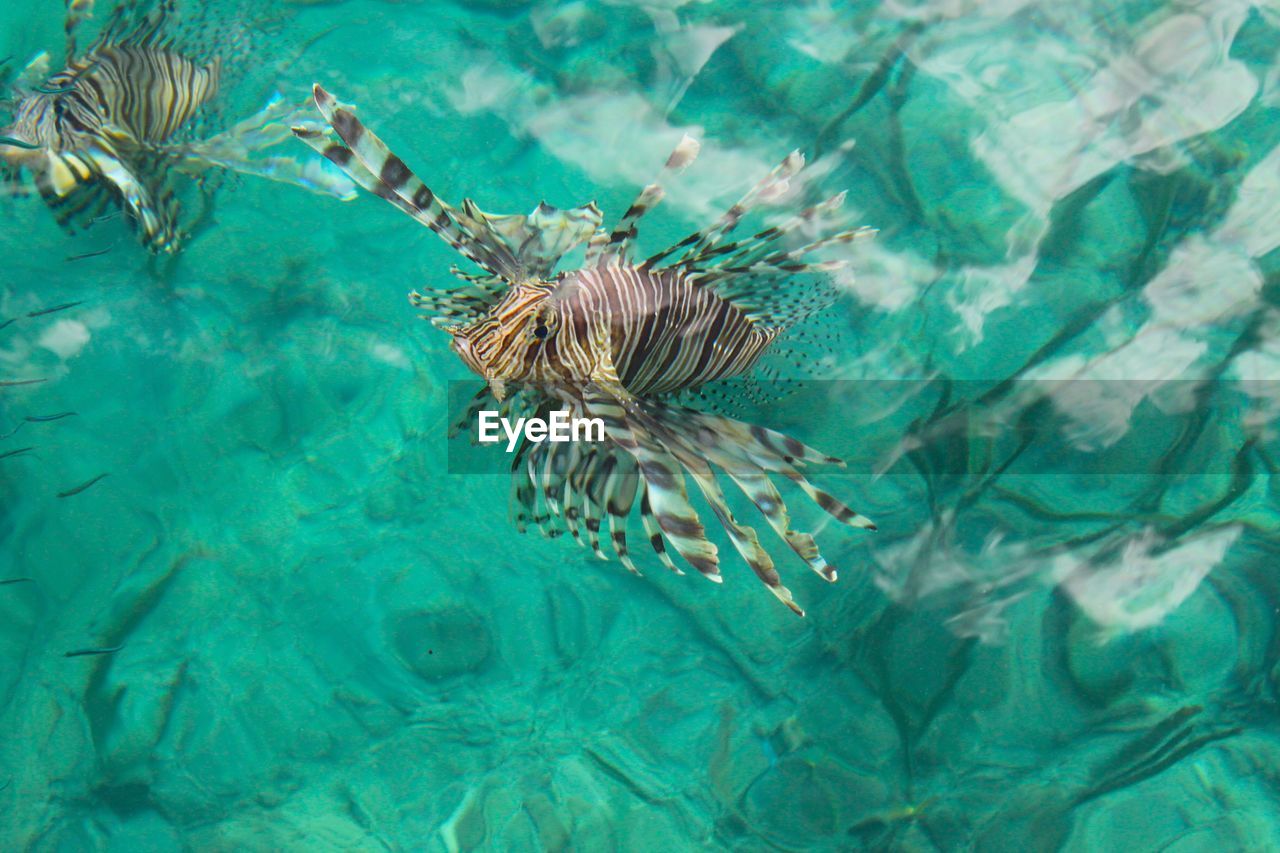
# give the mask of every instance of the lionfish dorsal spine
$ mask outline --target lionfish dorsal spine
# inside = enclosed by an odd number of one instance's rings
[[[636,236],[638,221],[647,213],[656,207],[665,195],[664,185],[667,178],[677,175],[694,162],[700,150],[700,143],[693,137],[686,134],[668,157],[658,178],[643,189],[611,231],[598,231],[589,241],[584,266],[589,267],[612,265],[623,265],[629,262],[628,254],[629,244]]]

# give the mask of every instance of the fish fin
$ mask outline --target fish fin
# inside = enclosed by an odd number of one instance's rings
[[[583,411],[586,416],[601,418],[607,438],[634,458],[645,488],[649,512],[646,517],[651,518],[679,555],[707,578],[716,582],[721,580],[716,546],[706,538],[704,526],[689,501],[681,464],[634,418],[629,397],[619,399],[612,390],[593,381],[586,386],[583,397]]]
[[[527,507],[524,522],[533,521],[538,527],[541,534],[547,538],[558,538],[568,531],[559,513],[559,503],[552,507],[552,491],[556,500],[563,491],[563,480],[567,456],[556,457],[556,451],[563,446],[557,443],[524,443],[518,453],[527,452],[525,461],[514,473],[524,503]],[[520,524],[518,518],[518,526],[524,528],[526,524]]]
[[[657,180],[646,186],[632,203],[617,225],[610,232],[598,231],[589,242],[585,267],[628,263],[629,244],[637,235],[636,222],[659,203],[665,195],[663,183],[667,177],[678,174],[690,165],[696,158],[700,149],[699,141],[686,134],[668,158]]]
[[[678,575],[685,574],[673,562],[666,550],[662,532],[653,515],[648,495],[648,488],[641,479],[638,486],[638,490],[640,498],[639,511],[641,519],[651,546],[663,564],[671,571]]]
[[[845,192],[804,209],[780,223],[760,230],[749,238],[727,243],[722,242],[754,207],[762,201],[778,197],[787,190],[790,180],[803,168],[804,157],[795,150],[737,202],[715,223],[641,263],[641,269],[650,268],[679,251],[680,257],[664,266],[681,270],[693,280],[739,308],[749,319],[768,329],[784,330],[831,305],[839,294],[826,278],[845,269],[846,260],[809,260],[810,256],[821,250],[875,234],[874,229],[862,228],[842,231],[795,246],[795,234],[812,235],[844,204]]]
[[[78,185],[73,191],[62,197],[53,199],[49,205],[59,226],[70,233],[83,229],[87,229],[112,201],[113,195],[100,180]]]
[[[716,470],[725,473],[761,513],[778,536],[815,572],[826,580],[835,581],[838,573],[823,557],[812,534],[793,530],[785,502],[769,476],[776,473],[795,483],[816,504],[835,519],[851,527],[874,530],[875,524],[826,492],[813,485],[800,469],[809,464],[844,465],[841,461],[781,433],[719,415],[709,414],[652,400],[637,401],[627,411],[696,482],[738,551],[774,595],[797,614],[803,614],[779,577],[753,530],[734,519],[717,481]]]
[[[626,535],[626,524],[639,492],[640,480],[634,459],[611,442],[579,443],[525,442],[520,449],[528,455],[513,465],[513,503],[517,528],[524,533],[530,521],[536,523],[544,535],[552,536],[567,530],[581,544],[588,545],[599,558],[608,559],[599,542],[603,531],[601,516],[607,516],[609,545],[629,572],[640,574],[630,555]],[[585,542],[581,528],[587,531]]]
[[[171,181],[173,158],[163,149],[131,149],[125,147],[117,158],[121,167],[114,176],[104,173],[103,177],[118,187],[118,181],[135,185],[126,192],[121,186],[121,192],[127,203],[126,210],[131,221],[137,227],[144,246],[153,253],[177,253],[186,235],[180,229],[181,206],[174,191]],[[136,205],[130,196],[140,188],[141,192],[136,197]]]
[[[50,152],[46,156],[47,185],[56,199],[64,199],[74,191],[95,178],[95,170],[92,164],[75,152],[59,153]]]
[[[456,210],[439,198],[369,129],[361,123],[350,109],[342,105],[328,92],[317,84],[313,89],[316,106],[342,142],[340,148],[326,147],[321,152],[341,168],[357,183],[396,206],[439,235],[457,251],[490,273],[514,281],[520,280],[518,264],[508,247],[499,239],[485,239],[491,232],[472,233],[467,226],[465,212]],[[306,128],[298,128],[294,131],[306,140],[309,134]],[[347,168],[353,158],[361,167],[354,170]]]
[[[738,488],[748,497],[779,537],[815,572],[829,582],[837,581],[837,570],[828,563],[821,553],[812,534],[791,530],[789,513],[778,491],[765,472],[743,466],[735,466],[724,470]]]
[[[682,412],[644,400],[635,410],[635,414],[642,418],[645,426],[679,462],[695,482],[736,549],[758,578],[780,601],[800,617],[804,615],[789,589],[783,584],[771,557],[762,546],[754,529],[739,522],[731,511],[713,470],[700,445],[706,445],[709,440],[687,426],[687,419]]]
[[[676,252],[683,250],[683,255],[674,263],[679,264],[690,258],[696,257],[714,248],[724,236],[732,232],[745,215],[763,199],[767,200],[782,194],[788,188],[790,179],[804,167],[804,156],[797,150],[788,155],[785,159],[732,206],[713,224],[688,236],[662,252],[647,259],[641,266],[645,268],[651,267]]]
[[[614,452],[611,457],[613,464],[607,471],[604,489],[604,506],[608,515],[610,540],[612,548],[626,568],[634,575],[642,574],[630,557],[625,528],[638,492],[639,476],[633,459],[625,454]]]
[[[158,181],[150,180],[118,154],[96,146],[89,150],[71,155],[51,155],[49,159],[51,168],[37,178],[37,187],[64,227],[81,216],[91,207],[102,203],[97,190],[90,189],[91,181],[115,196],[141,233],[144,244],[152,251],[174,251],[179,239],[177,228],[178,205],[172,194]]]
[[[694,281],[734,304],[752,320],[768,328],[785,329],[827,308],[838,297],[838,291],[829,281],[830,276],[847,268],[847,260],[808,261],[808,256],[822,249],[873,236],[877,232],[870,228],[847,229],[790,249],[775,248],[796,231],[811,231],[844,202],[844,192],[821,203],[807,208],[779,225],[767,228],[744,240],[708,249],[681,263]]]
[[[262,110],[215,135],[186,145],[184,151],[186,166],[201,169],[210,165],[240,173],[298,186],[318,194],[330,195],[345,201],[353,200],[357,196],[355,183],[339,170],[332,170],[327,162],[314,160],[300,161],[291,157],[280,156],[254,157],[255,153],[277,145],[292,135],[290,130],[300,111],[276,95]]]
[[[557,209],[542,202],[528,215],[494,215],[480,210],[471,199],[464,199],[461,215],[455,214],[471,232],[490,242],[496,241],[504,245],[514,260],[514,267],[509,274],[512,281],[524,281],[531,278],[546,279],[552,276],[555,267],[563,256],[590,238],[599,228],[602,216],[594,202],[566,210]]]
[[[579,458],[572,467],[572,475],[570,479],[577,497],[577,509],[587,536],[584,542],[599,559],[608,560],[608,556],[600,549],[600,535],[604,511],[604,490],[609,472],[615,464],[611,453],[603,452],[596,445],[572,442],[567,445],[576,451]]]
[[[332,145],[316,145],[317,131],[303,126],[295,127],[294,133],[345,170],[357,184],[387,200],[441,235],[452,247],[488,271],[513,282],[549,277],[562,256],[588,239],[598,229],[602,214],[593,202],[563,211],[541,202],[529,215],[501,215],[484,212],[471,200],[465,198],[459,210],[439,199],[378,137],[320,86],[314,87],[316,104],[343,144],[335,149]]]
[[[451,421],[446,437],[451,440],[469,429],[471,424],[476,421],[479,411],[494,407],[496,403],[487,385],[482,384],[460,413]]]
[[[486,315],[487,311],[501,298],[489,291],[479,287],[471,287],[448,290],[430,290],[425,293],[414,291],[409,294],[409,301],[415,307],[426,312],[420,315],[438,328],[474,321]]]

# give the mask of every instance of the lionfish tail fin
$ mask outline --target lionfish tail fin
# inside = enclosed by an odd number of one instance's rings
[[[599,228],[600,212],[593,203],[563,211],[541,203],[530,215],[495,215],[484,212],[469,199],[456,209],[437,197],[352,111],[317,84],[313,88],[315,103],[337,139],[332,138],[326,131],[305,125],[294,126],[293,133],[344,171],[356,184],[381,197],[441,236],[450,246],[489,273],[513,283],[549,276],[560,257],[589,238]]]

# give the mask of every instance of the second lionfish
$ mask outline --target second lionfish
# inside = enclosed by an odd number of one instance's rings
[[[692,480],[739,553],[776,597],[803,616],[753,529],[734,518],[718,480],[717,468],[741,490],[782,540],[812,569],[829,582],[837,578],[810,534],[792,530],[788,511],[770,475],[789,479],[835,519],[856,528],[875,529],[870,521],[812,483],[802,470],[807,464],[844,464],[784,434],[680,404],[685,392],[750,372],[782,332],[831,303],[835,289],[817,284],[798,292],[784,284],[796,276],[825,277],[845,262],[812,260],[815,251],[873,233],[868,229],[848,230],[783,249],[789,240],[808,232],[844,201],[842,193],[740,241],[727,239],[753,205],[780,195],[805,161],[795,151],[713,224],[640,263],[630,259],[637,221],[663,197],[661,178],[642,191],[615,227],[606,231],[595,203],[561,212],[542,203],[529,215],[487,215],[467,198],[460,208],[448,205],[412,173],[354,114],[317,85],[314,100],[329,126],[295,126],[294,132],[360,184],[432,230],[485,272],[473,275],[453,269],[465,286],[411,293],[411,303],[452,336],[452,347],[469,368],[488,381],[467,415],[498,405],[504,415],[547,417],[552,410],[604,421],[604,442],[523,442],[513,466],[518,525],[534,520],[549,535],[566,530],[606,560],[600,541],[606,520],[611,548],[634,573],[626,536],[627,521],[636,506],[650,543],[666,567],[678,572],[666,545],[710,580],[721,581],[718,553],[688,496],[686,477]],[[664,175],[686,167],[698,154],[698,144],[687,136],[667,161]],[[554,272],[562,255],[585,243],[585,263],[577,270]]]
[[[0,129],[0,164],[9,165],[16,177],[26,170],[32,174],[39,193],[64,228],[85,227],[112,215],[104,212],[113,206],[124,212],[149,250],[170,253],[180,248],[186,226],[180,221],[179,175],[201,177],[211,167],[268,177],[344,198],[354,198],[354,187],[316,162],[307,165],[285,157],[251,157],[255,152],[288,138],[291,108],[276,98],[261,113],[202,139],[196,133],[215,119],[214,105],[229,66],[247,66],[246,41],[206,21],[188,25],[179,20],[172,0],[122,0],[83,53],[77,50],[76,35],[94,5],[87,0],[68,0],[66,16],[66,64],[62,71],[47,75],[47,56],[31,62],[15,87],[17,96],[12,123]]]

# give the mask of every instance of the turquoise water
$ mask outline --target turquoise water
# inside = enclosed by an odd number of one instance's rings
[[[808,616],[780,607],[723,541],[724,584],[669,574],[647,553],[640,579],[568,542],[518,534],[507,520],[507,477],[451,457],[449,395],[468,372],[404,299],[410,289],[444,284],[456,256],[428,231],[368,194],[347,202],[249,176],[222,181],[213,210],[179,256],[151,258],[116,218],[69,236],[33,192],[0,198],[0,340],[0,380],[46,380],[0,388],[1,455],[0,480],[0,581],[0,620],[0,847],[39,850],[1267,849],[1280,845],[1275,471],[1280,400],[1280,120],[1280,8],[1273,3],[831,2],[348,2],[282,4],[235,20],[246,33],[218,108],[225,125],[262,108],[276,91],[305,110],[313,81],[337,93],[443,196],[504,212],[597,200],[612,224],[686,131],[703,140],[702,154],[644,223],[639,241],[653,252],[709,222],[794,147],[808,152],[813,192],[849,189],[849,216],[880,231],[847,251],[853,270],[799,386],[743,412],[851,462],[815,478],[879,524],[875,535],[823,525],[819,510],[789,497],[797,525],[813,529],[842,576],[831,586],[782,553],[777,564]],[[18,1],[0,10],[0,54],[12,69],[63,50],[61,4]],[[306,147],[284,139],[272,153],[306,159]]]

